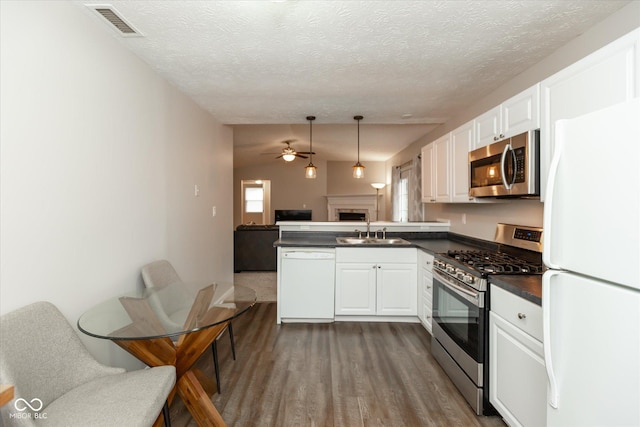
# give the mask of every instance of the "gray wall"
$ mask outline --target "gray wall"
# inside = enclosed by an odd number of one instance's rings
[[[268,164],[234,169],[234,177],[233,181],[234,191],[234,227],[241,223],[241,193],[240,184],[242,180],[266,179],[271,180],[271,214],[273,219],[273,211],[279,209],[313,209],[313,221],[327,221],[327,195],[364,194],[375,194],[375,190],[370,185],[374,182],[385,182],[385,162],[362,162],[365,166],[365,177],[361,180],[352,178],[352,162],[321,161],[314,157],[314,163],[317,167],[317,179],[305,179],[304,174],[305,163],[299,159],[289,163],[283,161],[273,162]],[[381,196],[380,213],[380,220],[384,211],[384,201]]]
[[[2,314],[35,301],[48,300],[56,304],[74,326],[81,313],[105,299],[142,286],[139,270],[143,264],[159,259],[168,258],[185,281],[222,282],[233,280],[232,189],[232,129],[219,123],[120,44],[111,31],[70,1],[1,1],[0,6],[0,133],[0,265],[0,310]],[[84,336],[92,351],[103,363],[132,367],[136,362],[112,343]],[[193,196],[196,183],[201,188],[199,197]],[[217,216],[212,218],[212,206],[217,206]]]

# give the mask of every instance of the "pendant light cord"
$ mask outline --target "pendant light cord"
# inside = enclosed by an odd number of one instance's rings
[[[360,139],[359,124],[361,119],[362,121],[363,117],[364,116],[358,115],[356,116],[354,116],[354,118],[357,122],[357,165],[359,165],[360,164],[359,159],[359,151]]]
[[[314,116],[308,116],[305,118],[309,121],[310,127],[310,154],[310,165],[312,165],[312,158],[313,154],[312,145],[312,124],[314,119],[315,121],[316,117]]]
[[[357,138],[358,142],[357,147],[357,163],[361,163],[359,161],[359,127],[360,120],[358,120],[357,123]]]

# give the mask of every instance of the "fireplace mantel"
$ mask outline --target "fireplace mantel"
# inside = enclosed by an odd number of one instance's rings
[[[358,194],[354,195],[327,195],[328,213],[328,221],[339,221],[339,213],[342,212],[365,213],[367,217],[372,219],[376,218],[376,194]]]

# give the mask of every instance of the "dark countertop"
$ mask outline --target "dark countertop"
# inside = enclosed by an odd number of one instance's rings
[[[308,235],[288,237],[282,237],[274,242],[274,246],[279,247],[356,247],[363,248],[382,247],[386,248],[407,247],[415,247],[426,251],[432,254],[445,253],[450,250],[476,250],[480,247],[469,243],[460,242],[444,238],[423,239],[404,236],[396,236],[403,238],[409,242],[409,245],[368,244],[364,245],[354,244],[347,244],[337,243],[335,235],[325,235],[317,234],[315,235]]]
[[[413,246],[431,253],[432,254],[445,253],[451,250],[477,250],[478,246],[473,245],[446,239],[411,239],[410,241]]]
[[[338,243],[335,236],[321,236],[310,238],[282,238],[275,241],[273,246],[280,247],[349,247],[368,248],[381,247],[388,248],[417,247],[433,254],[441,253],[445,253],[449,250],[467,250],[478,249],[478,247],[467,244],[445,239],[424,239],[418,240],[410,239],[406,239],[410,244],[396,244],[392,245],[367,243],[366,245],[358,244],[348,244]]]
[[[541,305],[542,290],[542,275],[489,275],[489,283],[493,286],[497,286],[526,300],[538,305]]]

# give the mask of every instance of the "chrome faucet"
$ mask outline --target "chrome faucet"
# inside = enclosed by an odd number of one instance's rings
[[[369,238],[370,238],[370,218],[367,214],[367,228],[366,237]]]
[[[386,227],[384,227],[381,229],[376,230],[374,235],[377,240],[378,238],[378,234],[381,230],[382,234],[382,238],[385,239],[386,239]]]

